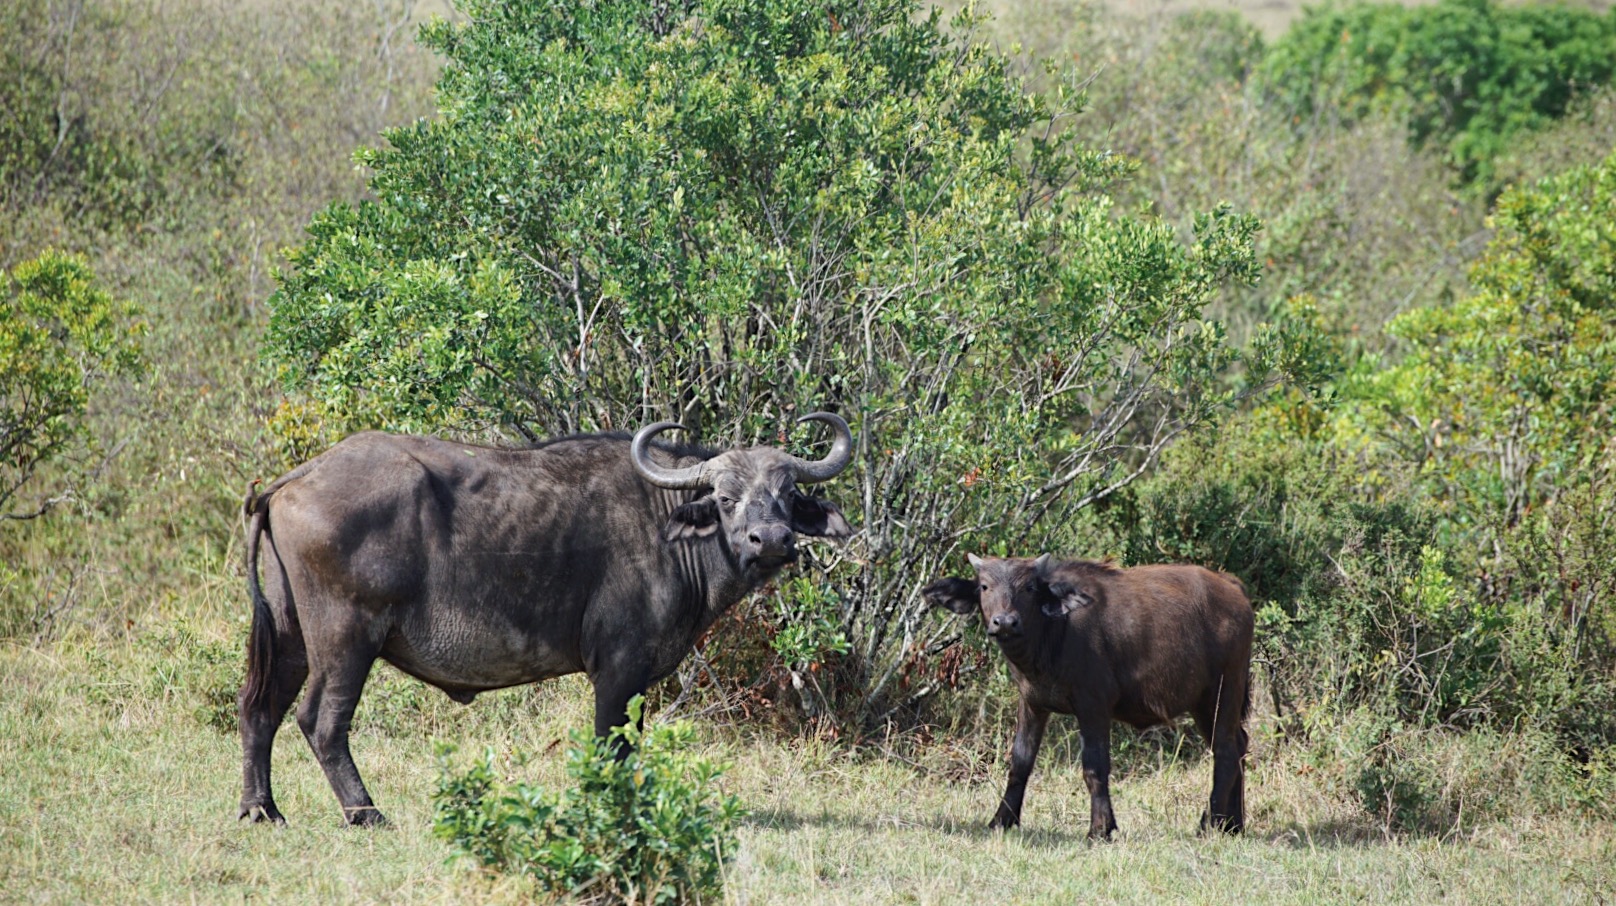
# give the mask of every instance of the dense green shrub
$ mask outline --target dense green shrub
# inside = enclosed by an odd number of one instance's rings
[[[1601,14],[1560,5],[1502,5],[1489,0],[1447,0],[1430,6],[1359,2],[1310,8],[1265,55],[1261,71],[1265,87],[1299,125],[1323,116],[1359,120],[1374,112],[1392,112],[1405,121],[1413,144],[1441,147],[1462,180],[1489,186],[1493,162],[1522,134],[1541,128],[1564,114],[1578,94],[1609,84],[1616,71],[1616,13]]]
[[[590,902],[629,903],[687,903],[720,898],[724,866],[736,855],[735,821],[744,813],[735,797],[721,794],[714,788],[723,768],[685,753],[694,735],[689,723],[657,725],[643,732],[639,729],[643,699],[637,696],[629,705],[629,724],[614,730],[608,740],[576,732],[567,750],[567,786],[556,794],[520,783],[508,786],[497,780],[492,752],[462,771],[450,764],[451,749],[441,749],[434,834],[450,842],[456,852],[500,872],[531,876],[544,890]],[[615,756],[623,746],[631,748],[621,760]]]
[[[1481,594],[1519,609],[1539,628],[1545,672],[1524,677],[1520,706],[1587,744],[1616,732],[1608,716],[1616,696],[1616,616],[1611,605],[1616,580],[1608,500],[1616,458],[1610,431],[1616,383],[1616,154],[1597,164],[1580,166],[1503,194],[1493,215],[1497,233],[1471,274],[1475,292],[1453,305],[1409,311],[1387,327],[1409,348],[1405,359],[1366,382],[1348,419],[1368,432],[1365,439],[1417,466],[1421,489],[1443,516],[1456,549],[1474,551],[1463,562],[1482,576]]]
[[[1222,208],[1202,217],[1188,245],[1168,225],[1122,214],[1095,188],[1123,172],[1109,156],[1074,140],[1068,87],[1030,94],[1005,59],[966,33],[956,41],[911,2],[786,4],[765,0],[717,0],[672,13],[659,4],[468,3],[466,27],[432,26],[423,35],[447,60],[438,95],[441,118],[388,132],[389,147],[361,152],[377,199],[320,213],[280,279],[266,352],[300,401],[288,410],[302,437],[317,419],[329,436],[363,426],[540,436],[682,417],[715,442],[781,441],[795,414],[821,407],[846,412],[861,435],[856,470],[834,491],[862,525],[847,557],[808,564],[813,601],[784,610],[817,621],[831,603],[841,632],[786,633],[783,638],[846,638],[846,710],[880,717],[927,612],[916,591],[961,544],[1004,550],[1041,535],[1138,476],[1174,437],[1217,418],[1234,400],[1267,385],[1292,338],[1282,329],[1260,331],[1248,354],[1201,311],[1222,284],[1251,279],[1253,221]],[[1223,380],[1238,363],[1243,383]]]

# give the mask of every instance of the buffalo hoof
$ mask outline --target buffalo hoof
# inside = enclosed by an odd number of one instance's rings
[[[347,824],[356,827],[387,827],[389,823],[383,814],[374,807],[368,806],[354,809],[346,813]]]
[[[1000,816],[993,819],[988,826],[988,830],[996,832],[1015,828],[1019,826],[1019,819],[1015,817],[1004,817]]]
[[[243,805],[238,813],[238,821],[247,821],[254,824],[267,822],[282,825],[286,824],[285,818],[278,810],[272,801],[260,804]]]

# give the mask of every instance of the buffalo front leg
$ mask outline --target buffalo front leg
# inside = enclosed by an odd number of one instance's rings
[[[278,640],[277,659],[263,695],[255,699],[248,695],[248,688],[245,683],[238,698],[240,728],[243,751],[243,790],[238,818],[256,823],[266,821],[285,824],[285,819],[274,803],[271,788],[271,755],[274,740],[287,712],[302,686],[308,673],[300,639],[283,638]],[[287,650],[293,640],[297,645],[291,650]]]
[[[1006,789],[995,815],[989,825],[990,829],[1003,829],[1019,825],[1026,787],[1035,763],[1050,713],[1030,706],[1023,698],[1018,711],[1018,720],[1013,740],[1009,776]]]
[[[350,825],[367,826],[383,824],[386,819],[375,806],[359,774],[349,749],[349,732],[353,716],[379,646],[348,636],[343,643],[331,646],[335,656],[328,660],[311,656],[311,677],[307,694],[298,714],[298,722],[342,807],[345,819]]]
[[[1107,716],[1078,717],[1083,750],[1081,758],[1085,782],[1091,797],[1091,817],[1088,835],[1089,839],[1108,840],[1117,827],[1113,812],[1109,789],[1109,771],[1110,767],[1109,744],[1111,721]]]
[[[643,696],[649,685],[648,679],[642,671],[622,671],[594,677],[595,717],[594,728],[596,737],[609,741],[615,757],[619,760],[626,758],[631,749],[621,735],[613,736],[612,731],[629,723],[628,708],[629,702],[637,695]],[[636,729],[643,729],[643,710],[636,724]]]

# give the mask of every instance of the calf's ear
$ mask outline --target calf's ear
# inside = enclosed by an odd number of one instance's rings
[[[923,590],[923,595],[931,606],[939,606],[961,615],[966,615],[976,612],[979,607],[979,591],[977,583],[973,580],[962,578],[943,578],[928,584]]]
[[[1045,616],[1054,617],[1063,616],[1079,608],[1093,603],[1094,599],[1091,593],[1081,585],[1059,578],[1056,566],[1052,563],[1051,554],[1045,553],[1037,558],[1034,565],[1038,579],[1048,589],[1048,595],[1039,605]]]
[[[1079,608],[1090,605],[1095,601],[1093,597],[1083,586],[1058,580],[1047,584],[1050,596],[1043,601],[1041,608],[1044,614],[1051,617],[1063,616]]]
[[[710,494],[681,505],[673,511],[663,531],[664,540],[672,541],[696,537],[705,537],[714,533],[719,528],[719,515],[717,502]]]
[[[836,505],[830,501],[796,494],[792,500],[791,523],[794,532],[805,535],[835,538],[844,538],[852,534],[852,528]]]

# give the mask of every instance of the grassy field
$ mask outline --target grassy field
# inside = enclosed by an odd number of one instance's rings
[[[163,609],[119,638],[81,636],[46,647],[10,645],[0,653],[0,759],[6,766],[0,801],[0,899],[6,902],[205,902],[501,903],[527,901],[536,892],[521,882],[490,878],[448,859],[448,848],[430,834],[435,741],[451,741],[464,752],[541,753],[523,770],[526,779],[553,784],[562,780],[560,745],[568,730],[588,724],[587,685],[577,677],[491,695],[466,708],[383,667],[374,675],[353,736],[357,760],[393,826],[373,832],[342,827],[331,792],[293,723],[284,727],[274,758],[278,800],[290,823],[285,829],[236,823],[240,747],[227,726],[242,620],[232,581],[208,578],[194,599]],[[1529,811],[1509,820],[1464,821],[1448,835],[1388,836],[1291,746],[1278,745],[1259,719],[1248,777],[1249,833],[1241,839],[1200,837],[1193,828],[1210,779],[1210,765],[1195,753],[1147,743],[1132,745],[1119,760],[1113,788],[1122,830],[1110,845],[1086,842],[1087,801],[1071,735],[1056,733],[1033,780],[1023,830],[997,835],[982,829],[1004,777],[997,753],[941,745],[916,762],[869,747],[856,751],[807,739],[761,738],[708,722],[700,725],[701,754],[733,763],[723,783],[749,807],[725,897],[741,903],[858,903],[1069,902],[1091,898],[1123,902],[1604,902],[1616,897],[1616,827]]]

